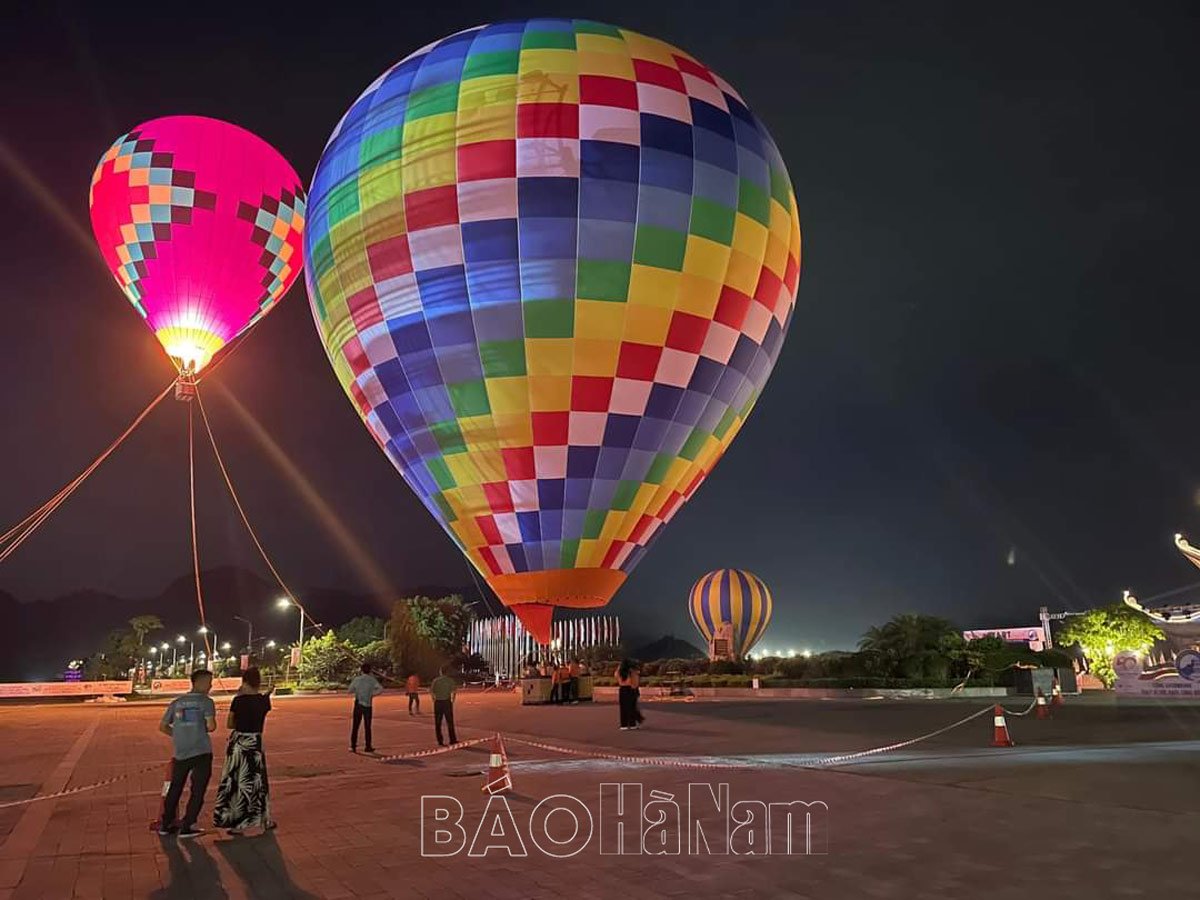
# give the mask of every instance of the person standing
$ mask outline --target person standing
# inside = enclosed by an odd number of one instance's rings
[[[383,692],[383,687],[373,675],[370,663],[363,663],[359,674],[350,683],[348,692],[354,695],[355,700],[353,709],[350,745],[351,752],[357,752],[358,735],[360,724],[364,727],[365,737],[365,752],[370,753],[374,752],[372,730],[373,698]]]
[[[250,667],[242,675],[242,685],[231,703],[226,724],[230,730],[225,759],[214,812],[214,826],[228,830],[230,834],[241,834],[246,828],[261,827],[264,832],[276,826],[269,814],[269,785],[262,740],[265,718],[271,709],[270,692],[261,693],[261,676],[258,668]]]
[[[439,675],[431,683],[429,690],[433,701],[435,728],[435,735],[439,746],[445,746],[442,734],[442,722],[444,718],[447,726],[449,741],[452,745],[457,743],[453,712],[453,701],[457,686],[454,680],[445,674],[445,666],[439,669]]]
[[[579,660],[575,659],[568,665],[568,688],[569,702],[575,704],[579,702],[579,687],[581,670]]]
[[[619,717],[621,730],[628,730],[636,726],[636,699],[634,678],[636,671],[633,667],[632,660],[624,659],[619,665],[614,674],[619,686]]]
[[[640,728],[645,720],[644,716],[640,710],[640,663],[636,660],[631,661],[631,672],[630,674],[633,691],[632,712],[632,727],[636,729]]]
[[[410,716],[414,715],[414,707],[417,715],[420,714],[419,702],[420,680],[418,675],[414,672],[409,675],[406,680],[406,690],[408,702],[408,712]]]
[[[181,838],[192,838],[205,833],[194,825],[199,817],[212,769],[213,752],[210,735],[216,728],[215,705],[209,694],[212,686],[212,674],[206,670],[195,670],[191,676],[191,690],[173,700],[168,706],[160,722],[159,730],[171,738],[173,747],[170,784],[164,801],[158,834],[163,836],[177,834]],[[183,821],[177,825],[178,806],[185,783],[190,777],[190,793]]]

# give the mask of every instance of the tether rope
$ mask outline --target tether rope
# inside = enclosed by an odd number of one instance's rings
[[[132,433],[158,404],[170,394],[175,384],[174,379],[133,421],[96,459],[48,500],[11,528],[0,536],[0,545],[6,545],[0,553],[0,562],[7,560],[25,540],[35,532],[74,492]]]
[[[197,604],[206,653],[206,660],[212,661],[212,652],[206,620],[201,583],[201,577],[198,550],[194,463],[194,431],[193,422],[194,416],[192,406],[188,403],[188,451],[189,473],[189,497],[192,552]]]

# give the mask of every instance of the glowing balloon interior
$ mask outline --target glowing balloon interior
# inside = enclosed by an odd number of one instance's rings
[[[313,178],[305,272],[313,313],[335,372],[377,442],[489,584],[542,642],[548,639],[552,606],[592,607],[605,605],[661,529],[702,482],[740,429],[773,367],[792,315],[800,269],[800,232],[792,186],[776,145],[733,88],[695,58],[665,43],[624,29],[582,20],[541,19],[479,27],[450,36],[409,56],[370,85],[334,130]]]
[[[148,121],[117,139],[102,157],[93,174],[89,201],[93,231],[104,259],[122,289],[173,360],[183,370],[198,371],[226,344],[268,312],[290,287],[302,268],[302,235],[305,219],[305,195],[297,174],[278,152],[251,132],[218,120],[193,116],[173,116]]]
[[[709,573],[697,580],[690,595],[689,612],[694,625],[706,642],[711,641],[715,630],[722,623],[731,623],[734,630],[734,653],[739,658],[745,658],[762,637],[769,623],[773,610],[773,601],[770,591],[762,580],[748,571],[732,569],[721,569]]]

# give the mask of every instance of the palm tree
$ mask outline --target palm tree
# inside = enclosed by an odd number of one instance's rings
[[[146,635],[153,631],[161,630],[164,626],[160,618],[154,615],[139,615],[130,619],[128,623],[134,635],[137,647],[144,646]]]

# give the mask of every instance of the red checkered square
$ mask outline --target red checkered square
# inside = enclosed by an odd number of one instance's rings
[[[479,553],[491,575],[499,575],[503,573],[502,568],[490,547],[484,547],[479,549]]]
[[[573,376],[572,381],[571,410],[582,412],[607,412],[612,392],[613,379],[605,376]]]
[[[578,105],[571,103],[524,103],[517,106],[517,138],[578,138]]]
[[[513,499],[510,492],[508,482],[494,482],[481,485],[493,514],[510,512],[514,511]]]
[[[412,192],[405,195],[405,212],[408,231],[413,232],[458,223],[457,189],[454,184]]]
[[[674,90],[686,94],[683,78],[679,70],[665,65],[647,60],[635,59],[633,61],[635,74],[638,82],[656,85]]]
[[[672,348],[698,354],[703,346],[709,325],[709,320],[679,311],[674,311],[666,340],[666,346]]]
[[[579,79],[580,89],[580,104],[623,108],[633,110],[638,110],[638,100],[636,82],[623,78],[595,75],[581,75]]]
[[[531,412],[531,424],[534,442],[538,446],[556,446],[568,444],[569,419],[569,412]]]
[[[352,372],[356,378],[360,376],[371,368],[371,364],[358,336],[352,336],[342,347],[343,354]]]
[[[745,320],[751,301],[745,294],[729,286],[725,286],[722,290],[714,316],[714,320],[735,329],[741,329]]]
[[[377,282],[413,272],[413,268],[407,233],[367,245],[367,255],[374,280]]]
[[[506,477],[510,480],[521,480],[534,478],[536,473],[534,449],[531,447],[501,449],[501,453],[505,468]]]
[[[768,268],[764,266],[761,270],[754,296],[755,300],[773,312],[780,296],[783,281]]]
[[[457,181],[462,182],[516,177],[516,144],[514,140],[496,140],[463,145],[457,148]]]
[[[680,72],[695,76],[704,80],[715,86],[717,83],[711,71],[706,67],[688,58],[673,54],[672,56]]]
[[[384,318],[380,308],[374,286],[370,285],[347,297],[347,305],[358,332],[383,322]]]
[[[662,352],[662,347],[629,342],[622,342],[619,355],[617,371],[617,377],[637,380],[653,381]]]
[[[493,545],[498,545],[502,543],[501,537],[493,516],[489,515],[481,515],[475,517],[475,522],[484,538],[487,543]]]

